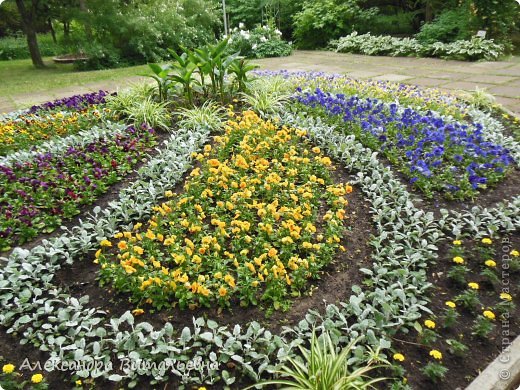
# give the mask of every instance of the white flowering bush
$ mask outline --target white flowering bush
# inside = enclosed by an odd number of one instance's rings
[[[258,26],[251,30],[246,30],[241,22],[238,27],[231,30],[229,38],[229,48],[230,52],[239,52],[243,56],[251,58],[280,57],[290,55],[292,51],[292,44],[283,40],[281,32],[272,25]]]

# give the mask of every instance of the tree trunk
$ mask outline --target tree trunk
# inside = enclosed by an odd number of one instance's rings
[[[64,21],[63,21],[63,26],[64,38],[67,39],[69,38],[70,34],[70,22]]]
[[[433,21],[433,11],[430,2],[426,2],[425,9],[425,22],[428,23]]]
[[[57,40],[55,30],[54,30],[52,22],[50,18],[48,20],[48,24],[51,34],[52,38],[54,43],[57,44]]]
[[[92,39],[92,31],[89,20],[87,18],[84,23],[85,32],[86,36],[89,41]],[[88,9],[86,4],[86,0],[79,0],[79,3],[80,11],[86,14],[88,13]]]
[[[32,10],[28,11],[25,5],[23,0],[16,0],[17,7],[20,14],[24,31],[26,35],[28,46],[30,53],[33,65],[37,68],[44,68],[45,66],[42,59],[37,40],[36,30],[34,25],[35,23],[35,7],[34,0],[32,0],[31,5],[31,9]]]

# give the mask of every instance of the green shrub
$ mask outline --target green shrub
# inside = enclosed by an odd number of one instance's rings
[[[432,44],[423,44],[418,40],[411,38],[399,38],[387,36],[373,36],[369,34],[371,33],[360,35],[355,32],[347,36],[343,37],[336,41],[331,41],[330,45],[336,52],[355,53],[370,55],[413,56],[430,56],[451,59],[472,61],[481,60],[496,60],[505,53],[505,49],[504,45],[497,44],[492,40],[486,40],[478,37],[474,37],[470,40],[461,40],[446,44],[441,42],[436,42]]]
[[[239,27],[233,29],[229,38],[228,52],[240,52],[240,55],[250,58],[254,58],[277,57],[290,55],[292,51],[292,45],[286,42],[281,39],[281,32],[271,24],[255,27],[252,31],[244,29],[244,24],[239,24]]]
[[[420,32],[416,34],[416,38],[423,43],[428,44],[432,44],[436,42],[442,42],[447,43],[459,40],[465,40],[471,37],[472,33],[470,27],[470,19],[468,15],[469,10],[465,7],[452,10],[447,10],[440,14],[433,22],[424,24],[421,28]]]
[[[474,37],[470,40],[461,40],[446,44],[439,42],[430,45],[431,54],[436,57],[439,57],[447,59],[464,60],[474,61],[479,60],[496,60],[505,53],[505,49],[504,45],[494,43],[494,40],[488,40],[477,37]]]
[[[405,35],[411,35],[416,31],[414,27],[414,21],[417,15],[417,12],[402,12],[400,11],[395,14],[389,15],[380,14],[375,16],[369,26],[367,26],[367,30],[359,28],[359,31],[365,31],[369,30],[372,34]]]
[[[360,4],[364,0],[348,0],[344,1],[336,0],[324,0],[320,1],[306,0],[303,5],[303,10],[295,14],[293,18],[294,22],[294,36],[298,47],[304,49],[309,49],[326,46],[330,40],[337,39],[342,36],[372,23],[374,17],[378,12],[377,8],[371,8],[366,10],[361,8]]]
[[[9,60],[30,58],[30,54],[25,36],[21,35],[16,36],[0,38],[0,60]],[[54,43],[50,34],[40,34],[37,39],[42,56],[53,56],[64,52],[64,47]]]
[[[82,51],[90,57],[89,61],[77,65],[79,69],[95,69],[150,62],[158,62],[170,57],[169,48],[179,53],[182,47],[197,47],[215,39],[215,32],[221,22],[217,4],[210,0],[156,0],[144,2],[130,2],[126,5],[121,6],[114,2],[93,1],[92,10],[89,21],[92,31],[92,38],[88,39],[80,34],[75,40],[76,51]]]

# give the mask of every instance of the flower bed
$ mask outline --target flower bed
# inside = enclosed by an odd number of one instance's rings
[[[156,213],[149,221],[134,227],[133,232],[120,232],[115,235],[117,250],[113,254],[103,249],[113,247],[111,240],[102,242],[102,248],[96,255],[101,267],[101,278],[118,289],[130,293],[134,301],[150,303],[160,308],[178,302],[181,308],[211,305],[229,306],[231,298],[236,297],[242,306],[267,301],[277,309],[286,304],[289,294],[299,292],[305,285],[306,279],[318,277],[320,269],[331,261],[342,237],[346,200],[342,197],[352,189],[346,184],[333,184],[328,169],[332,163],[329,158],[323,156],[319,148],[311,148],[301,137],[302,133],[290,128],[279,128],[262,120],[252,112],[246,112],[243,117],[229,123],[225,135],[217,138],[215,150],[208,144],[198,158],[202,165],[191,172],[191,178],[184,186],[186,192],[154,208]]]
[[[296,100],[303,105],[315,109],[316,114],[331,117],[333,122],[345,123],[345,130],[354,135],[373,150],[381,150],[394,165],[409,178],[412,184],[423,191],[428,198],[434,197],[434,191],[441,192],[449,198],[464,199],[476,196],[479,190],[502,181],[507,172],[507,167],[514,162],[508,150],[502,146],[486,141],[482,135],[483,127],[479,124],[472,126],[455,122],[447,122],[442,118],[430,112],[425,115],[408,108],[403,110],[396,104],[385,104],[377,100],[329,94],[318,89],[313,93],[298,94]]]
[[[434,88],[423,88],[413,85],[409,85],[380,80],[364,80],[354,79],[348,76],[340,74],[330,74],[322,72],[306,71],[291,71],[281,70],[279,71],[254,71],[258,75],[264,77],[281,77],[290,81],[295,92],[308,91],[313,91],[319,88],[327,92],[343,94],[349,96],[358,96],[364,98],[375,98],[389,103],[398,102],[405,107],[410,105],[416,109],[431,110],[443,115],[450,116],[460,120],[468,116],[468,108],[460,94],[444,92]]]
[[[40,232],[50,232],[59,227],[63,219],[67,219],[77,214],[81,205],[92,203],[97,196],[105,192],[108,186],[120,180],[121,175],[128,173],[138,162],[141,156],[155,144],[154,130],[144,126],[138,129],[131,127],[111,138],[102,137],[83,145],[70,145],[60,153],[47,152],[34,155],[31,160],[0,166],[0,251],[8,250],[14,244],[21,244],[33,238]]]
[[[487,353],[491,347],[499,351],[510,344],[518,334],[520,323],[515,302],[519,293],[518,285],[512,281],[517,277],[520,270],[519,253],[517,249],[520,242],[518,235],[501,233],[492,239],[485,236],[479,239],[468,237],[451,238],[443,243],[436,271],[430,278],[434,287],[431,296],[432,301],[429,306],[433,312],[415,325],[415,329],[408,334],[397,334],[395,340],[394,347],[402,357],[402,365],[406,369],[408,381],[414,388],[433,389],[442,381],[452,377],[449,372],[455,368],[464,372],[469,376],[478,374],[482,366],[473,359],[465,359],[470,350],[475,356],[482,356],[486,364],[494,359],[493,355]],[[449,379],[451,386],[455,387],[468,384],[464,382],[454,383]],[[432,349],[439,352],[433,357],[428,356]],[[417,364],[418,360],[424,364]]]
[[[257,322],[232,326],[220,326],[214,319],[195,318],[193,324],[156,326],[136,319],[130,311],[118,316],[88,306],[88,297],[73,298],[56,285],[55,273],[63,264],[80,260],[83,254],[93,255],[100,243],[111,242],[114,251],[101,250],[116,267],[122,266],[114,255],[123,251],[112,237],[135,249],[138,235],[148,244],[141,249],[166,252],[166,222],[174,222],[176,254],[188,255],[187,249],[202,249],[203,238],[197,228],[192,232],[172,217],[184,211],[188,220],[201,226],[197,209],[184,204],[177,210],[178,202],[188,199],[190,188],[198,194],[209,189],[206,198],[197,197],[207,215],[203,221],[214,237],[220,226],[211,224],[211,209],[221,208],[223,219],[233,216],[225,202],[220,208],[213,197],[220,191],[232,196],[211,179],[221,166],[243,173],[243,161],[235,156],[239,151],[254,176],[253,158],[242,152],[241,145],[256,147],[261,144],[240,141],[224,143],[233,147],[228,153],[214,146],[201,161],[197,176],[191,178],[186,192],[173,196],[169,191],[187,169],[191,168],[190,157],[207,139],[207,130],[180,131],[172,136],[172,141],[164,146],[164,151],[142,169],[136,182],[121,193],[120,200],[109,205],[106,210],[94,209],[94,214],[74,229],[29,251],[17,248],[0,271],[0,323],[60,362],[95,362],[104,364],[94,371],[75,369],[67,379],[91,382],[102,376],[116,382],[125,381],[126,387],[147,386],[170,380],[174,385],[219,383],[232,386],[244,375],[254,382],[268,377],[298,351],[297,346],[309,342],[314,328],[319,333],[328,331],[336,345],[341,346],[359,338],[351,363],[360,366],[375,354],[379,358],[409,361],[410,356],[394,344],[397,330],[413,331],[418,322],[427,327],[438,323],[428,308],[428,275],[436,269],[428,269],[442,252],[443,238],[468,235],[481,239],[500,232],[517,230],[520,198],[516,196],[489,209],[478,207],[462,212],[442,211],[439,219],[415,206],[412,197],[390,169],[378,160],[376,153],[359,143],[354,135],[345,135],[341,129],[324,123],[320,118],[285,113],[276,119],[281,123],[302,130],[290,130],[296,134],[308,138],[358,177],[353,184],[362,190],[371,207],[370,215],[358,216],[372,221],[376,230],[375,235],[367,238],[372,248],[372,267],[361,270],[368,278],[363,286],[352,286],[353,294],[336,305],[328,305],[323,311],[311,310],[297,323],[276,336]],[[192,370],[174,363],[196,359],[206,359],[210,364],[205,371]],[[448,353],[443,344],[426,353],[432,361]],[[244,209],[243,215],[259,222],[258,208]],[[157,363],[152,369],[141,370],[138,365],[123,364],[130,359],[144,364]],[[160,362],[173,364],[174,370],[161,369]],[[275,153],[278,147],[291,147],[290,143],[273,146],[269,152]],[[171,213],[162,204],[163,194],[170,198],[166,203]],[[281,246],[283,237],[274,237],[272,242]],[[250,232],[236,231],[246,241]],[[245,262],[238,267],[245,272],[251,272]],[[236,270],[230,258],[226,269]],[[245,206],[246,200],[237,199],[238,207]],[[216,249],[211,239],[209,255]],[[291,178],[276,172],[283,181]],[[398,389],[403,380],[399,378],[394,387]],[[251,245],[249,250],[265,249]]]
[[[47,102],[40,105],[36,105],[31,107],[28,112],[31,113],[40,113],[44,111],[66,110],[67,111],[81,111],[91,106],[103,104],[106,102],[105,98],[109,96],[108,91],[100,90],[95,92],[77,95],[72,96],[55,100],[51,102]]]

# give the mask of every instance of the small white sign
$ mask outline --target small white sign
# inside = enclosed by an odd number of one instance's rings
[[[484,38],[486,37],[486,32],[487,34],[486,30],[479,30],[476,34],[477,37]],[[520,0],[517,0],[519,1],[520,1]]]

